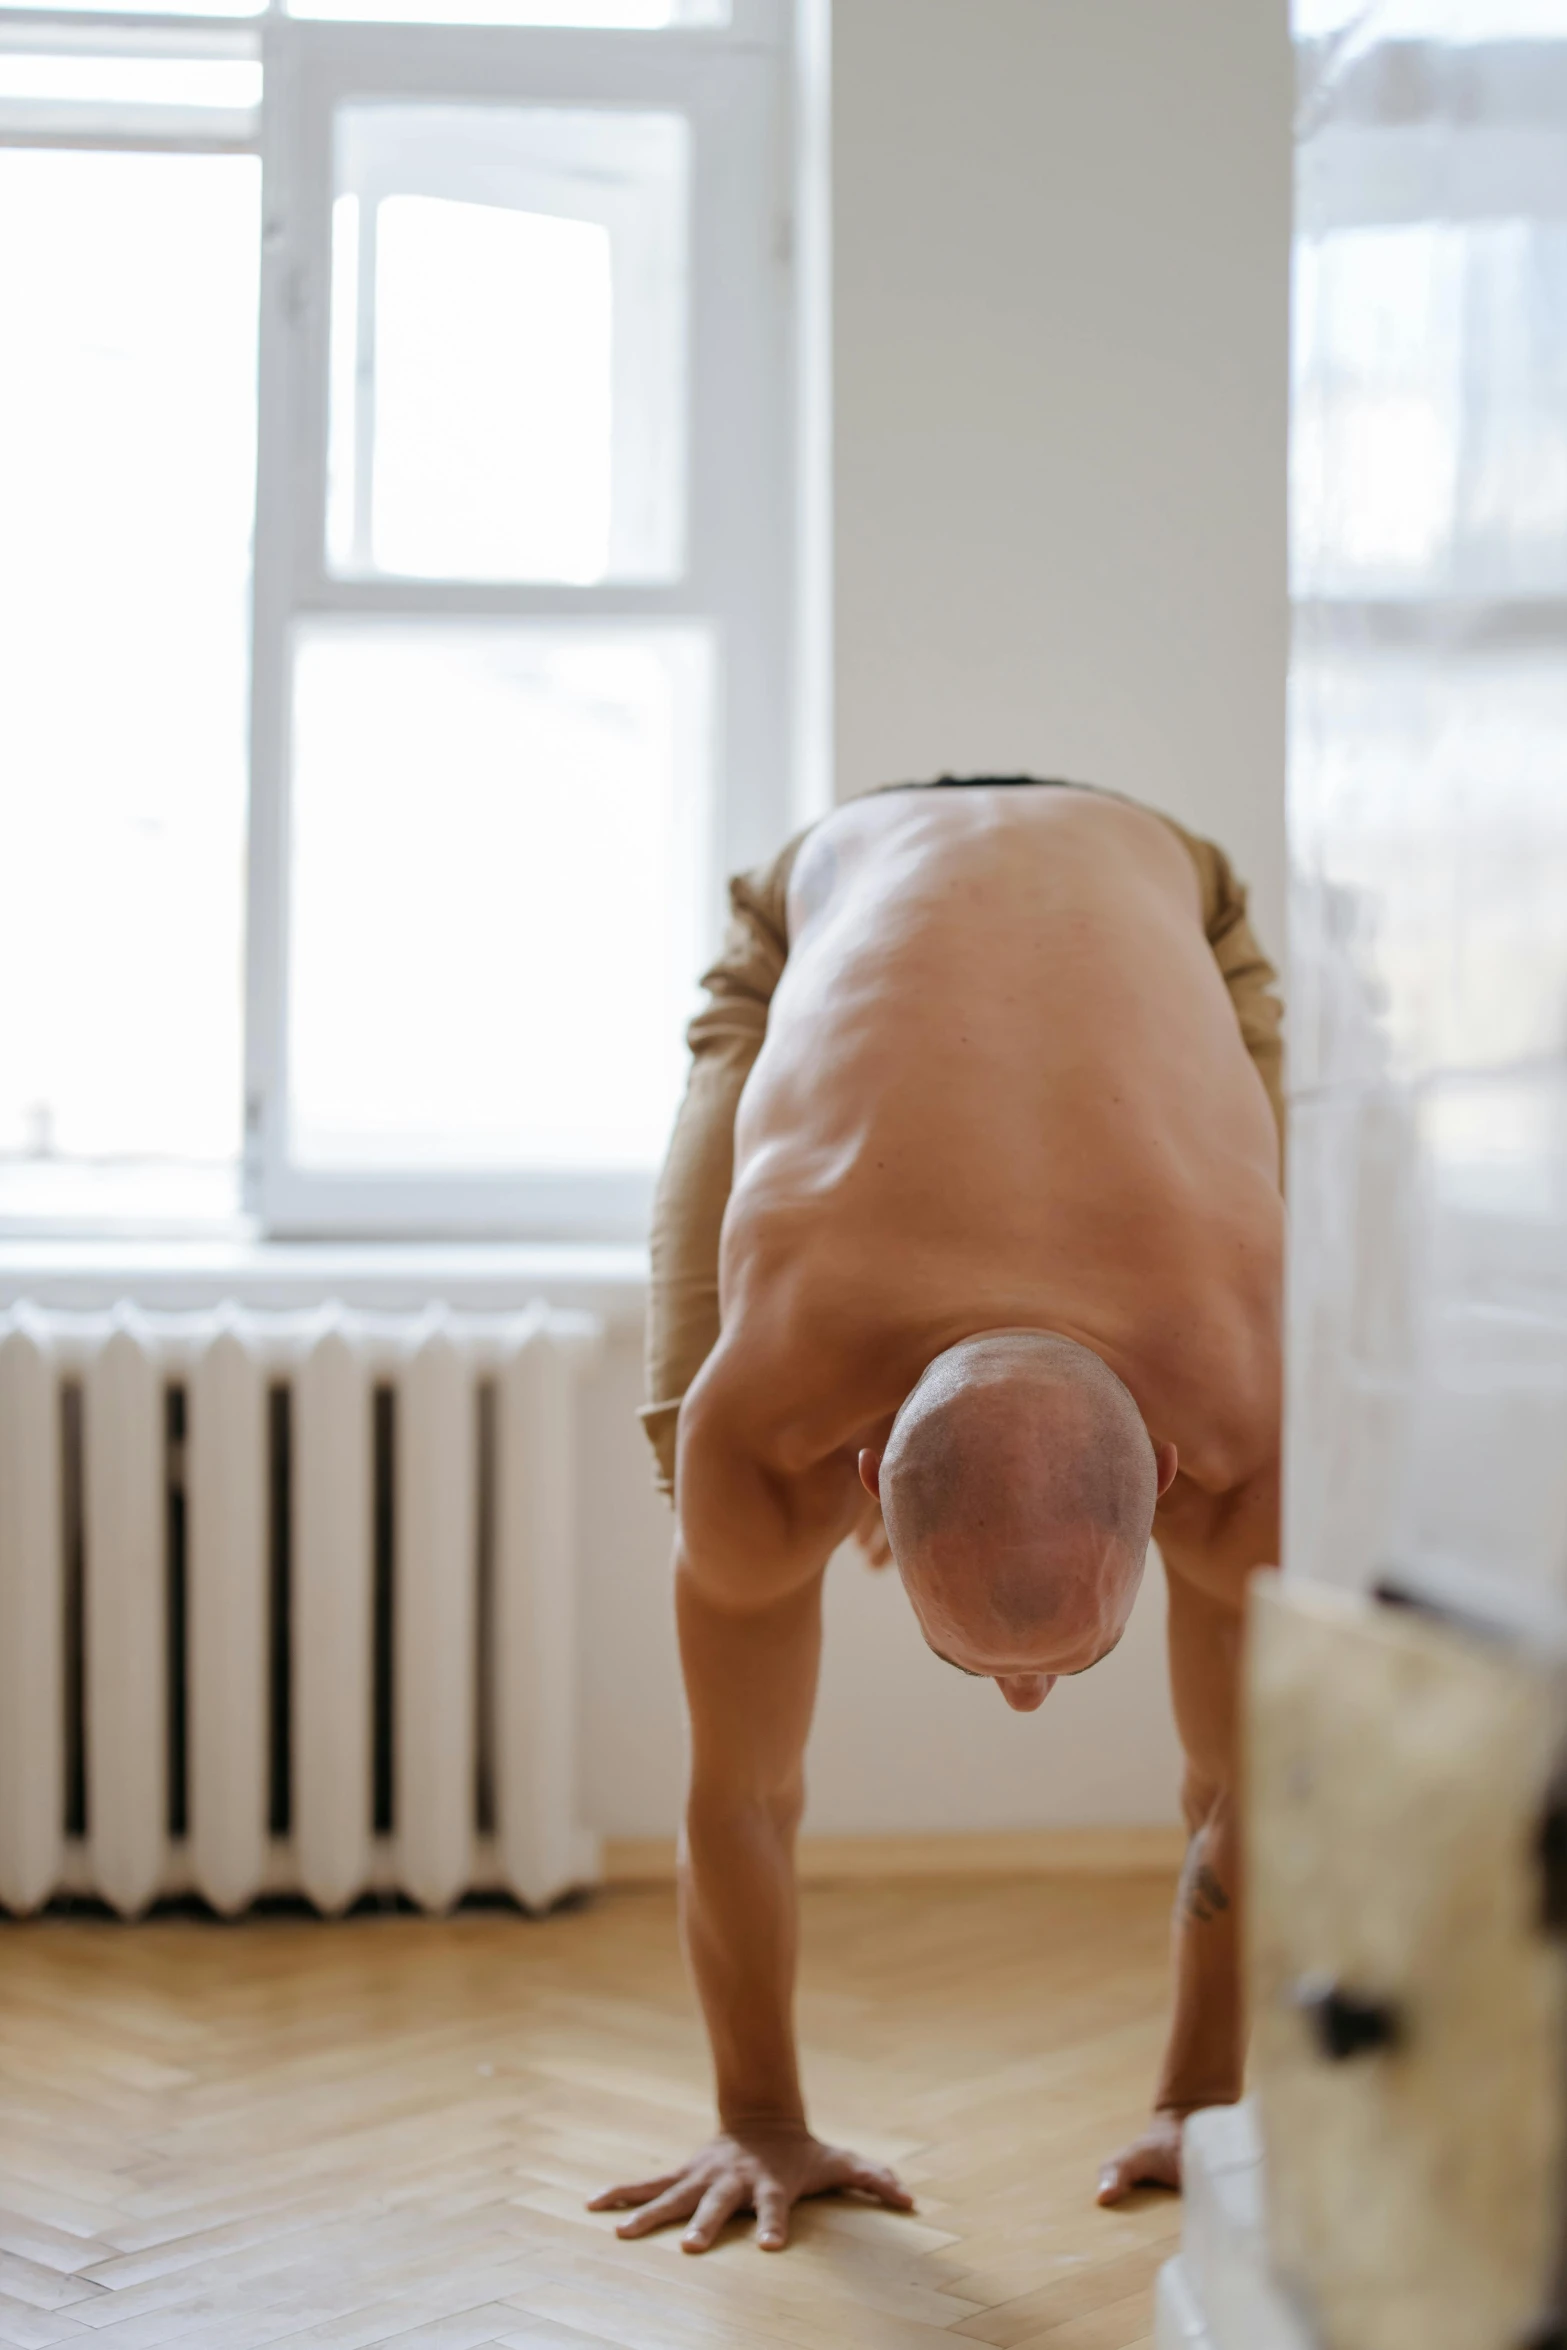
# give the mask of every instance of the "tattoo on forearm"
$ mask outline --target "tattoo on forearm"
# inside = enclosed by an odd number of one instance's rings
[[[1180,1905],[1185,1916],[1197,1923],[1207,1924],[1230,1908],[1230,1899],[1215,1872],[1199,1858],[1194,1846],[1183,1872],[1180,1894]]]

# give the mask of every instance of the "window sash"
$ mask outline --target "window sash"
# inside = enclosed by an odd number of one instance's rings
[[[270,19],[264,28],[266,81],[258,515],[255,582],[247,1016],[245,1203],[269,1233],[496,1234],[565,1239],[636,1238],[646,1227],[652,1172],[336,1173],[300,1167],[288,1137],[288,717],[291,631],[313,615],[506,616],[564,622],[698,620],[714,632],[720,680],[714,747],[715,804],[701,891],[716,934],[724,871],[758,860],[785,834],[792,813],[791,628],[794,600],[792,321],[784,9],[744,0],[728,33],[595,33]],[[333,119],[340,101],[378,98],[667,109],[687,115],[693,140],[686,568],[675,582],[581,587],[331,575],[326,550]]]
[[[261,107],[158,103],[79,98],[33,99],[0,95],[0,144],[11,146],[83,147],[171,152],[258,152],[261,134]],[[253,20],[229,18],[172,18],[18,10],[0,6],[0,56],[249,62],[261,57],[261,27]]]

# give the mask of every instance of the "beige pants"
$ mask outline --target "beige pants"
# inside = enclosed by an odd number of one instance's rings
[[[647,1329],[646,1402],[640,1415],[656,1458],[656,1482],[665,1495],[673,1495],[677,1423],[681,1402],[720,1333],[719,1250],[722,1221],[732,1185],[735,1119],[741,1093],[766,1035],[769,1005],[788,956],[787,891],[802,833],[769,865],[730,882],[731,919],[722,953],[702,981],[709,1000],[689,1026],[692,1068],[655,1197],[651,1236],[651,1283]],[[1281,1004],[1271,991],[1277,977],[1248,924],[1246,891],[1221,850],[1162,817],[1187,849],[1199,877],[1206,934],[1234,1004],[1241,1032],[1283,1130]]]

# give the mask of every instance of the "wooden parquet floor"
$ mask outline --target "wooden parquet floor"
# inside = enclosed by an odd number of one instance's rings
[[[912,2219],[841,2201],[807,2206],[786,2254],[758,2253],[745,2220],[702,2259],[681,2253],[677,2233],[624,2245],[582,2199],[611,2180],[657,2171],[707,2134],[708,2076],[664,1889],[623,1889],[542,1922],[480,1910],[441,1923],[387,1915],[328,1925],[290,1917],[226,1926],[185,1918],[126,1927],[67,1918],[0,1927],[0,2342],[17,2350],[92,2343],[104,2350],[246,2350],[262,2345],[442,2350],[932,2350],[956,2340],[1015,2350],[1132,2350],[1150,2339],[1153,2272],[1172,2247],[1180,2212],[1167,2196],[1107,2214],[1091,2203],[1097,2159],[1138,2125],[1157,2055],[1165,1988],[1168,1882],[1150,1878],[835,1885],[807,1891],[801,2023],[817,2128],[899,2166],[920,2201]]]

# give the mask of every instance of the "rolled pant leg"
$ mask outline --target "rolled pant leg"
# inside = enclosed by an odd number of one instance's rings
[[[651,1272],[646,1345],[646,1402],[639,1415],[655,1455],[655,1483],[672,1499],[680,1404],[720,1334],[719,1257],[722,1224],[733,1180],[735,1118],[743,1089],[765,1037],[770,1002],[787,958],[787,890],[802,834],[768,866],[730,881],[731,917],[722,953],[702,981],[709,1000],[687,1030],[692,1060],[687,1086],[655,1194],[650,1241]]]
[[[1247,891],[1222,849],[1165,818],[1192,858],[1200,882],[1205,932],[1234,1006],[1243,1040],[1265,1086],[1283,1147],[1286,1121],[1283,1088],[1283,1004],[1275,992],[1279,975],[1259,945],[1249,919]]]

